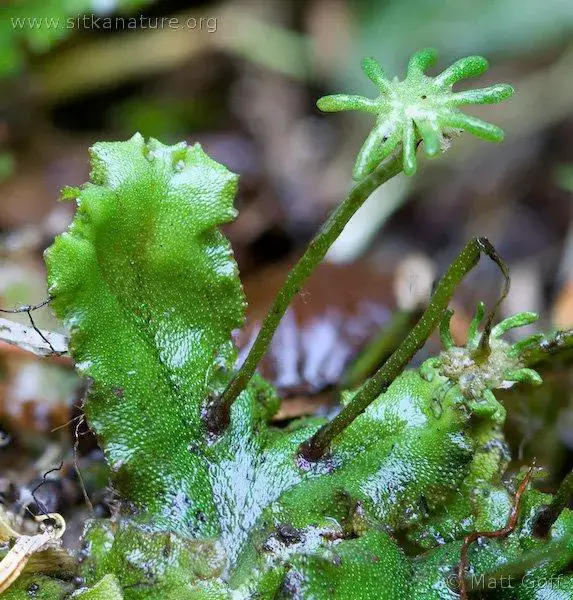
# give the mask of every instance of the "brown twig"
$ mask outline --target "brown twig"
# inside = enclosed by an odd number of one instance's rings
[[[527,487],[531,479],[535,469],[535,463],[529,469],[519,486],[516,492],[513,505],[507,520],[506,526],[496,531],[482,532],[476,531],[465,537],[461,550],[458,571],[458,582],[459,592],[461,600],[468,600],[468,589],[465,575],[468,568],[468,553],[470,545],[480,538],[488,538],[493,539],[506,537],[514,531],[518,521],[521,498]]]
[[[75,440],[73,446],[74,458],[73,463],[83,495],[86,505],[92,514],[95,514],[94,506],[88,494],[83,475],[80,468],[78,459],[79,439],[80,434],[79,430],[82,424],[84,424],[84,415],[82,414],[76,424],[74,431]]]

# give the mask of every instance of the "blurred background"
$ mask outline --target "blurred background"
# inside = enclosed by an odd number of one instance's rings
[[[96,141],[126,139],[137,131],[166,143],[199,141],[208,153],[241,176],[237,205],[240,217],[226,229],[235,250],[250,304],[248,327],[236,337],[243,352],[287,270],[329,212],[348,191],[353,160],[372,122],[356,112],[323,116],[314,104],[325,93],[342,91],[376,95],[358,65],[365,54],[378,58],[389,75],[402,77],[409,54],[422,47],[435,46],[440,54],[439,70],[464,54],[484,54],[493,66],[478,82],[462,82],[460,89],[502,81],[513,84],[518,93],[510,101],[474,112],[506,130],[506,141],[497,146],[464,136],[445,156],[431,162],[420,157],[421,170],[413,180],[400,176],[376,192],[355,217],[284,320],[263,369],[286,398],[278,423],[312,412],[333,412],[340,384],[355,385],[392,350],[427,298],[433,281],[471,236],[487,235],[511,267],[513,284],[502,311],[535,310],[543,314],[542,329],[573,327],[573,5],[572,0],[310,0],[198,2],[179,0],[4,0],[0,10],[0,302],[4,308],[42,301],[46,296],[42,252],[72,219],[74,205],[57,203],[60,188],[82,184],[88,178],[88,147]],[[86,512],[108,510],[106,475],[97,446],[82,420],[81,401],[85,388],[65,357],[40,360],[0,342],[0,492],[4,502],[21,509],[73,511],[79,527]],[[535,457],[550,472],[542,484],[550,489],[573,464],[573,398],[570,362],[563,360],[545,367],[546,385],[534,392],[516,387],[505,394],[510,416],[506,427],[515,467]],[[454,335],[461,344],[477,299],[492,304],[501,286],[499,272],[484,260],[464,284],[455,301]],[[60,327],[47,308],[32,313],[36,326],[56,332]],[[33,494],[44,473],[63,461],[63,465]],[[90,503],[86,503],[75,468],[81,469]],[[439,348],[434,341],[416,358],[417,362]],[[29,325],[27,314],[9,316]]]

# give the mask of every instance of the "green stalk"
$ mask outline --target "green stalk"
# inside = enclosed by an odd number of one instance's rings
[[[452,296],[460,282],[477,263],[482,252],[489,256],[504,271],[505,265],[487,238],[476,238],[469,242],[450,266],[435,290],[428,306],[417,323],[397,349],[380,369],[367,381],[363,384],[351,402],[332,420],[323,426],[308,440],[302,444],[299,450],[302,457],[309,461],[315,461],[321,458],[328,449],[332,440],[348,427],[380,394],[384,392],[392,382],[404,369],[415,354],[423,345],[441,321],[447,309]]]
[[[230,410],[233,403],[250,381],[260,361],[266,353],[281,319],[294,296],[298,293],[315,268],[321,263],[330,247],[339,236],[350,219],[377,188],[402,171],[402,159],[400,153],[395,152],[389,159],[380,165],[369,175],[353,186],[345,200],[333,211],[311,242],[303,255],[291,271],[264,320],[260,331],[244,363],[222,395],[211,404],[207,411],[206,417],[207,425],[211,431],[220,431],[226,427],[229,421]]]

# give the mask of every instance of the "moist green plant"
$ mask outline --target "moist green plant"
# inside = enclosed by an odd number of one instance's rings
[[[509,457],[502,430],[505,414],[495,391],[516,384],[541,385],[535,366],[550,352],[572,345],[570,333],[539,335],[511,344],[501,339],[506,330],[533,322],[538,316],[523,312],[495,325],[496,305],[483,324],[485,307],[479,304],[464,347],[455,346],[449,331],[449,302],[458,284],[484,253],[497,264],[509,282],[506,265],[484,237],[470,241],[444,274],[419,322],[382,367],[360,387],[343,393],[341,412],[331,421],[316,417],[299,419],[280,429],[272,423],[281,401],[273,387],[253,371],[287,305],[356,209],[376,187],[402,170],[403,148],[396,148],[359,181],[321,230],[284,285],[243,368],[235,373],[236,353],[230,333],[243,322],[244,299],[230,245],[218,228],[232,219],[237,176],[207,156],[199,146],[167,146],[137,135],[125,142],[97,143],[92,150],[92,180],[81,188],[64,190],[64,199],[77,199],[77,216],[67,232],[58,237],[46,255],[51,305],[70,332],[70,351],[79,372],[91,382],[83,409],[109,463],[110,482],[120,501],[113,519],[93,519],[87,523],[75,592],[59,573],[44,576],[31,569],[4,593],[8,600],[28,598],[31,583],[40,598],[209,600],[222,599],[453,599],[488,592],[492,598],[539,599],[572,598],[573,577],[567,568],[573,558],[573,513],[565,507],[572,487],[569,477],[554,498],[531,487],[534,469],[504,478]],[[438,325],[445,350],[416,369],[405,370],[411,358]],[[420,53],[411,64],[421,66],[429,61]]]

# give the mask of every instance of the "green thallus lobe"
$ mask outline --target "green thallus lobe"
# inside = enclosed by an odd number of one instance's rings
[[[375,115],[376,123],[363,145],[356,160],[353,176],[357,180],[362,179],[401,144],[403,159],[403,170],[408,175],[413,175],[417,170],[416,155],[417,144],[422,140],[425,153],[432,158],[445,148],[452,134],[461,130],[466,131],[486,140],[500,142],[505,134],[500,128],[458,110],[458,106],[497,103],[513,95],[513,88],[506,84],[498,84],[485,88],[454,92],[451,87],[462,79],[478,76],[488,69],[487,59],[477,56],[463,57],[434,78],[425,75],[425,70],[436,62],[437,55],[434,49],[425,49],[414,54],[409,61],[406,78],[402,81],[388,79],[379,63],[374,58],[365,58],[362,63],[363,71],[379,90],[381,95],[373,99],[357,95],[339,94],[323,97],[316,102],[320,110],[327,112],[357,110]]]

